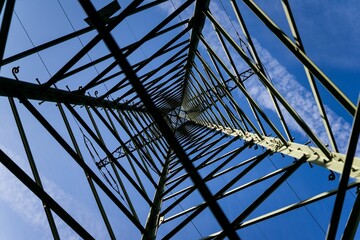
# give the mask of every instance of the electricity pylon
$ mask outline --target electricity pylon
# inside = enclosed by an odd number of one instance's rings
[[[49,135],[83,172],[87,184],[74,184],[74,188],[89,189],[89,195],[96,204],[109,239],[120,239],[124,236],[116,229],[120,226],[113,215],[118,213],[124,226],[133,234],[130,238],[155,239],[182,238],[186,237],[209,239],[240,239],[244,231],[259,231],[265,239],[265,228],[295,212],[299,214],[298,225],[285,227],[293,230],[310,227],[321,221],[328,221],[325,238],[334,239],[337,235],[349,240],[355,236],[359,220],[360,198],[355,195],[346,225],[339,224],[346,193],[359,186],[360,172],[360,159],[355,156],[360,124],[358,107],[322,72],[306,54],[291,8],[287,0],[281,1],[291,35],[286,34],[253,0],[223,2],[238,27],[235,37],[215,14],[217,9],[212,9],[209,1],[185,1],[167,15],[159,9],[175,6],[172,1],[133,1],[120,7],[117,1],[95,8],[90,0],[79,0],[76,6],[82,21],[81,28],[59,34],[39,44],[12,54],[4,54],[10,45],[16,45],[10,35],[16,26],[10,23],[18,20],[26,33],[25,26],[14,10],[15,0],[0,1],[1,16],[0,49],[1,70],[0,83],[0,95],[7,98],[33,175],[26,172],[1,149],[0,162],[39,199],[43,206],[53,237],[58,240],[61,236],[57,216],[82,238],[93,239],[92,234],[70,210],[66,210],[42,184],[42,175],[31,147],[34,136],[30,134],[24,115],[30,113]],[[330,147],[297,111],[272,82],[244,17],[244,12],[254,14],[279,43],[283,44],[304,67],[306,76]],[[348,141],[346,153],[340,153],[320,92],[328,91],[353,120],[353,125]],[[312,176],[315,171],[333,181],[338,173],[340,178],[334,189],[324,189],[312,196],[301,198],[287,179],[295,178],[297,182]],[[48,64],[41,56],[46,53],[57,59],[61,52],[66,56],[47,79],[27,79],[30,73],[22,70],[28,59],[40,58],[45,68]],[[275,111],[271,113],[263,107],[247,88],[250,80],[264,89]],[[316,217],[308,207],[332,196],[336,196],[327,218]],[[296,132],[288,125],[292,120],[306,135],[310,142],[295,141]],[[129,30],[147,19],[142,30],[137,31],[137,39],[129,40]],[[270,198],[282,191],[280,207]],[[307,188],[314,188],[319,179],[304,182]],[[82,47],[73,49],[66,44],[79,41]],[[217,38],[217,45],[208,37],[209,33]],[[49,110],[58,112],[49,117]],[[320,82],[324,91],[317,90]],[[65,8],[58,2],[65,14]],[[188,11],[193,14],[186,18]]]

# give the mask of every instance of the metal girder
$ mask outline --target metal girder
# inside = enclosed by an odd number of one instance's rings
[[[197,189],[196,188],[195,186],[192,186],[188,191],[171,204],[171,205],[162,211],[161,215],[163,215],[163,216],[174,208],[178,204],[190,194]],[[227,161],[222,162],[220,165],[213,169],[212,169],[211,173],[207,174],[208,175],[203,178],[204,183],[208,181],[212,178],[214,174],[218,172],[227,162],[232,160],[232,158],[228,158]],[[175,184],[175,185],[179,184],[183,181],[187,179],[185,178],[191,175],[188,174],[188,176],[180,178]],[[247,143],[239,149],[242,151],[252,143]],[[215,152],[210,156],[206,159],[211,159],[212,157],[217,155],[218,152]],[[223,150],[222,148],[218,149],[219,152]],[[165,191],[168,192],[169,192],[169,190]],[[197,171],[199,168],[198,166]],[[174,186],[173,184],[172,188]]]
[[[237,5],[235,0],[230,1],[233,8],[236,16],[243,32],[249,46],[248,46],[250,50],[250,53],[255,62],[259,67],[260,71],[261,71],[266,75],[265,69],[257,52],[256,49],[244,20],[240,12],[238,5]],[[288,127],[278,103],[276,99],[269,89],[267,89],[275,108],[288,140],[288,141],[292,141],[292,137]]]
[[[202,12],[208,9],[210,2],[209,0],[206,0],[202,1],[196,1],[196,3],[194,13],[190,23],[192,27],[192,31],[190,39],[190,45],[188,53],[187,62],[185,66],[185,70],[184,83],[182,92],[182,96],[183,98],[181,102],[183,102],[187,88],[188,80],[189,82],[190,72],[195,56],[195,51],[196,53],[198,47],[199,39],[198,35],[201,34],[203,28],[205,23],[205,16],[203,16]]]
[[[51,87],[54,83],[58,82],[61,77],[72,67],[85,55],[97,44],[102,40],[100,35],[98,34],[87,44],[74,56],[65,64],[64,64],[62,68],[55,73],[46,83],[42,84],[43,89],[47,89]],[[138,6],[144,1],[142,0],[135,0],[130,4],[111,22],[107,25],[107,29],[110,31],[116,27],[119,23],[134,11],[135,11]]]
[[[272,129],[284,144],[286,143],[286,139],[283,137],[281,133],[260,107],[258,104],[252,97],[242,84],[240,84],[237,80],[226,67],[226,65],[222,62],[220,58],[211,47],[205,40],[203,36],[200,36],[200,38],[206,47],[209,52],[215,57],[226,72],[233,80],[236,84],[237,86],[242,92],[246,97],[246,98],[249,102],[257,111],[263,118],[266,122]],[[252,127],[256,132],[259,137],[262,138],[263,136],[253,125]],[[248,120],[249,124],[253,124],[252,122]],[[244,118],[247,118],[246,114]],[[220,25],[214,24],[218,26]]]
[[[90,178],[89,174],[84,171],[85,174],[92,192],[99,210],[102,217],[111,239],[115,239],[114,232],[110,223],[102,202],[100,198],[94,183],[94,181]],[[84,161],[78,142],[77,142],[73,131],[61,103],[58,103],[58,108],[65,124],[65,125],[70,137],[73,144],[76,152],[80,158]]]
[[[343,240],[352,239],[354,239],[357,231],[360,219],[360,196],[358,193],[357,196],[349,217],[343,234],[342,237]]]
[[[40,175],[33,156],[30,145],[23,126],[21,119],[14,100],[12,97],[8,97],[9,101],[19,132],[20,136],[22,140],[23,144],[28,160],[30,166],[36,183],[43,190],[43,186]],[[43,205],[47,219],[49,223],[52,233],[54,239],[59,240],[60,238],[53,216],[50,209],[47,205],[47,203],[43,201]]]
[[[260,139],[257,134],[249,132],[244,133],[239,130],[210,123],[204,124],[200,122],[196,123],[221,132],[231,136],[242,138],[246,141],[253,141],[253,143],[275,152],[290,156],[298,159],[305,155],[307,156],[307,161],[326,168],[335,172],[342,173],[344,168],[345,160],[347,155],[335,152],[331,152],[331,158],[327,157],[319,148],[293,142],[287,142],[287,145],[283,144],[278,138],[263,136],[263,139]],[[352,166],[350,172],[350,176],[355,179],[360,180],[360,157],[354,157]]]
[[[128,210],[111,191],[100,179],[81,158],[72,148],[60,135],[51,125],[36,109],[28,100],[22,97],[19,97],[20,100],[25,106],[33,115],[43,126],[54,138],[69,154],[75,161],[89,176],[104,192],[116,205],[134,224],[141,232],[146,231],[143,227],[139,222]],[[71,108],[68,103],[66,107]]]
[[[118,103],[113,101],[105,100],[101,100],[101,101],[97,98],[74,92],[62,90],[54,88],[50,88],[44,91],[41,85],[34,84],[22,81],[18,81],[4,77],[0,77],[0,96],[24,97],[28,99],[57,103],[59,102],[64,103],[65,101],[70,104],[74,104],[79,106],[88,105],[93,105],[97,107],[110,108],[120,110],[129,110],[134,111],[145,112],[145,109],[141,107],[137,107],[126,104]]]
[[[171,40],[168,42],[161,48],[155,53],[151,56],[151,58],[155,58],[160,55],[175,42],[190,29],[188,28],[186,28],[183,30],[178,34]],[[123,80],[117,84],[105,94],[100,98],[103,98],[114,92],[118,91],[119,89],[120,84],[122,84],[126,81],[125,80],[129,80],[127,76],[123,79]],[[145,67],[147,63],[149,63],[150,62],[148,58],[147,60],[143,61],[146,63],[145,65],[144,63],[136,67],[137,68],[133,70],[137,72],[144,67]],[[149,78],[149,75],[152,75],[156,73],[156,71],[152,71],[151,74],[150,74],[145,77]],[[113,67],[114,67],[116,62],[114,62]],[[159,70],[159,68],[156,69]]]
[[[297,203],[292,204],[265,214],[248,220],[243,222],[236,227],[237,230],[250,226],[257,223],[277,216],[296,209],[303,207],[307,205],[318,201],[335,195],[338,191],[337,192],[337,189],[322,193]],[[360,186],[360,182],[354,182],[356,183],[351,183],[347,188],[348,190]],[[217,232],[208,236],[207,238],[202,238],[205,239],[212,239],[214,235],[215,236],[221,232]],[[352,239],[350,238],[343,238],[344,240],[347,239]]]
[[[214,196],[217,200],[221,195],[223,193],[240,179],[253,169],[254,167],[262,161],[269,152],[267,152],[260,156],[256,157],[249,165],[228,183],[223,186]],[[169,239],[182,227],[187,223],[191,221],[191,220],[205,209],[207,205],[206,201],[205,203],[201,205],[189,216],[168,234],[165,238],[165,239]],[[208,175],[208,176],[212,175],[215,171],[214,169],[212,172],[213,173]]]
[[[236,176],[231,182],[227,184],[220,190],[214,195],[217,199],[219,199],[223,197],[225,193],[225,191],[229,189],[234,183],[240,179],[245,175],[270,153],[270,151],[268,151],[263,154],[259,156],[253,157],[249,159],[242,162],[235,167],[232,167],[232,169],[227,169],[223,171],[216,173],[219,169],[215,169],[213,172],[208,175],[209,177],[205,181],[209,181],[216,177],[220,176],[225,172],[227,172],[247,164],[252,163],[246,168],[238,174]],[[197,209],[202,208],[200,209],[205,209],[204,207],[206,206],[206,202],[204,202],[200,204],[183,211],[170,217],[168,217],[163,221],[166,222],[172,220],[181,216],[189,212],[194,211]],[[242,149],[235,151],[235,154],[231,155],[229,158],[230,160],[240,153]],[[192,190],[190,189],[192,188],[184,188],[188,191]],[[173,193],[172,196],[168,196],[171,197],[176,196]],[[189,219],[192,216],[188,216]]]
[[[166,178],[167,178],[169,167],[171,152],[171,150],[169,150],[165,160],[165,163],[162,170],[157,187],[155,195],[153,200],[154,204],[154,206],[150,209],[148,218],[147,219],[145,228],[148,232],[142,236],[142,240],[155,240],[156,238],[158,228],[162,220],[162,218],[160,215],[161,208],[163,200],[163,196],[162,195],[165,189]]]
[[[15,0],[7,0],[3,14],[4,16],[1,24],[0,31],[0,70],[1,68],[1,67],[5,50],[5,48],[7,41],[9,31],[15,3]],[[0,6],[0,15],[2,12],[2,10],[4,2],[3,0]]]
[[[65,105],[81,125],[89,134],[92,138],[99,146],[111,160],[118,168],[124,175],[129,181],[132,185],[150,206],[152,205],[152,202],[147,195],[143,190],[135,181],[120,163],[117,162],[105,145],[101,140],[94,132],[86,123],[81,117],[73,108],[70,104],[66,103],[65,104]]]
[[[326,235],[327,240],[331,240],[335,239],[339,223],[345,197],[346,193],[346,188],[348,184],[350,177],[353,177],[352,173],[354,168],[354,165],[357,166],[359,159],[355,158],[356,149],[358,144],[358,141],[360,133],[360,97],[357,106],[357,110],[355,114],[353,125],[349,140],[348,146],[347,153],[343,162],[344,165],[341,174],[338,190],[333,209],[329,226],[328,225],[327,237]],[[358,211],[358,208],[353,210]],[[351,228],[348,227],[349,232]],[[350,231],[356,231],[354,229]]]
[[[85,28],[63,36],[61,37],[48,42],[32,48],[6,58],[0,63],[0,66],[2,66],[16,61],[17,60],[21,59],[44,50],[57,45],[66,41],[77,37],[81,35],[89,32],[95,29],[92,27],[85,27]]]
[[[304,155],[299,159],[282,175],[269,187],[256,199],[242,212],[239,216],[235,218],[231,224],[233,228],[235,228],[247,217],[262,203],[284,182],[288,178],[305,162],[307,157]],[[222,230],[214,239],[217,240],[222,239],[226,236]]]

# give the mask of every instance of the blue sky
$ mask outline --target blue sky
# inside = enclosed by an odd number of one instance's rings
[[[356,0],[339,3],[335,1],[306,1],[290,1],[307,54],[352,101],[356,104],[360,88],[360,73],[358,40],[360,36],[360,19],[358,15],[360,5]],[[43,184],[50,194],[98,239],[103,239],[107,237],[105,230],[84,178],[81,170],[77,167],[28,112],[18,104],[35,158],[42,176]],[[326,144],[327,140],[322,125],[318,123],[319,117],[302,67],[295,58],[263,25],[253,14],[248,12],[243,4],[239,3],[244,12],[244,17],[250,27],[259,53],[276,87]],[[33,194],[26,189],[6,170],[1,165],[0,170],[0,239],[48,239],[51,235],[40,203]],[[76,30],[85,26],[83,19],[85,15],[76,1],[51,1],[37,0],[32,1],[18,0],[15,7],[15,11],[35,46],[52,39],[73,31],[71,23]],[[6,98],[0,98],[0,147],[31,175],[17,130]],[[307,167],[303,167],[289,183],[303,199],[319,192],[335,188],[338,182],[327,182],[328,171],[317,168],[309,172]],[[341,152],[345,153],[352,119],[326,91],[323,87],[319,86],[331,121],[334,125],[334,131]],[[126,35],[119,31],[119,43],[121,47],[148,32],[148,25],[172,12],[173,5],[177,6],[180,1],[173,0],[172,3],[161,5],[158,9],[159,17],[142,15],[138,19],[130,18],[122,30],[127,28]],[[260,239],[283,239],[288,232],[278,225],[295,221],[291,216],[287,218],[270,220],[268,224],[261,224],[239,233],[246,237]],[[45,61],[50,74],[54,74],[57,70],[68,58],[68,53],[81,49],[82,43],[76,39],[58,48],[40,53],[41,58]],[[38,77],[42,82],[49,78],[49,74],[41,62],[39,56],[34,55],[16,63],[21,66],[20,75],[22,80],[33,82]],[[31,48],[32,44],[14,14],[5,58],[26,49]],[[241,31],[227,1],[222,1],[230,16],[230,20],[219,1],[211,1],[212,12],[234,37]],[[248,90],[268,114],[275,114],[265,88],[259,88],[255,79],[246,83]],[[259,4],[277,24],[290,34],[279,2],[259,1]],[[317,220],[326,230],[333,199],[308,206]],[[126,239],[136,236],[135,230],[121,223],[122,215],[109,212],[109,216],[118,235]],[[61,132],[64,137],[69,140],[62,124],[55,120],[60,116],[54,104],[36,106]],[[303,231],[306,239],[318,239],[324,236],[314,223]],[[57,218],[59,230],[64,239],[77,239],[77,235]],[[291,122],[289,124],[299,143],[307,142],[307,138],[295,124]],[[211,26],[207,23],[204,33],[205,37],[214,47],[218,46],[216,36],[211,35]],[[151,48],[147,46],[131,57],[132,63],[152,53]],[[217,231],[215,225],[203,224],[199,218],[196,223],[203,232],[208,234]],[[92,59],[106,51],[104,45],[100,44],[89,54]],[[287,198],[288,205],[296,200],[293,194],[286,196],[289,190],[287,185],[280,190]],[[273,206],[281,207],[284,201],[278,194],[271,199]],[[12,65],[1,67],[0,75],[10,77]],[[323,185],[312,190],[308,187],[314,177]],[[78,74],[75,85],[68,84],[71,89],[79,85],[87,76]],[[232,215],[232,202],[224,203],[227,214]],[[345,204],[346,213],[354,200],[351,194]],[[80,38],[85,43],[96,34],[92,32]],[[245,204],[251,199],[242,195],[239,200],[240,204]],[[193,15],[190,9],[180,16],[184,19]],[[103,204],[109,209],[115,206],[105,199]],[[148,209],[141,209],[138,214],[146,217]],[[106,4],[102,1],[94,1],[98,8]],[[263,165],[264,169],[274,168],[269,162]],[[60,2],[70,20],[70,24],[60,6]],[[89,62],[88,55],[79,64]],[[207,212],[201,217],[205,219],[212,214]],[[238,69],[244,69],[244,65],[239,61]],[[117,144],[109,143],[112,150]],[[102,85],[98,92],[106,91]],[[89,159],[88,164],[97,171]],[[244,101],[243,97],[239,94],[239,101]],[[71,123],[76,126],[74,120],[70,117]],[[283,162],[276,162],[278,168]],[[79,135],[79,129],[73,129]],[[304,180],[304,174],[310,174]],[[218,52],[224,56],[218,47]],[[44,142],[48,144],[45,149]]]

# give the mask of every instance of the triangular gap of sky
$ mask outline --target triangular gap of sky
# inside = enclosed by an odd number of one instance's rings
[[[360,7],[355,1],[347,1],[340,5],[326,1],[317,2],[309,1],[291,2],[307,53],[334,82],[353,102],[357,101],[360,85],[360,68],[357,62],[360,50],[355,46],[360,35],[360,19],[356,17]],[[245,17],[248,22],[264,64],[278,89],[287,96],[288,101],[296,108],[298,103],[310,105],[306,112],[301,110],[300,105],[298,110],[312,128],[324,139],[323,129],[316,123],[318,119],[316,111],[312,111],[314,105],[303,69],[271,33],[267,32],[259,21],[248,12],[244,11]],[[39,210],[41,206],[34,207],[33,201],[39,203],[32,194],[26,190],[1,167],[0,201],[2,202],[0,219],[8,219],[0,225],[0,239],[23,239],[29,235],[33,239],[48,239],[50,235],[43,212]],[[32,143],[37,154],[46,167],[40,169],[45,177],[43,181],[49,191],[70,211],[78,208],[77,218],[83,218],[85,223],[98,239],[104,239],[104,227],[95,219],[100,219],[94,204],[72,191],[66,192],[62,188],[68,189],[75,180],[85,185],[84,178],[80,175],[80,171],[73,171],[76,178],[63,182],[64,176],[56,172],[57,163],[54,161],[46,164],[47,159],[56,152],[57,147],[43,151],[36,140]],[[37,4],[19,0],[16,4],[15,11],[21,20],[35,45],[69,31],[70,27],[57,1],[48,1]],[[0,114],[1,124],[0,133],[0,147],[20,163],[26,160],[22,148],[6,99],[1,99],[0,105],[2,110]],[[346,152],[347,140],[351,126],[351,118],[331,97],[324,88],[320,87],[331,120],[337,123],[334,131],[342,152]],[[10,38],[5,57],[32,46],[15,15],[12,22]],[[49,77],[38,57],[36,56],[21,62],[21,69],[31,81],[36,78],[45,79]],[[255,87],[256,79],[246,83],[250,92],[263,108],[271,114],[272,109],[264,89]],[[274,7],[272,3],[263,1],[259,3],[266,11],[283,29],[287,29],[280,2]],[[233,36],[236,37],[233,27],[219,1],[211,1],[211,8],[214,14]],[[20,108],[23,119],[29,119],[27,129],[35,128],[29,132],[29,139],[45,139],[45,133],[28,112]],[[84,15],[77,2],[60,1],[77,30],[83,24],[76,22],[79,18],[74,16],[78,14]],[[327,227],[328,216],[322,216],[332,207],[333,201],[329,201],[323,204],[309,207],[323,227]],[[59,59],[51,58],[45,54],[40,55],[46,59],[47,66],[52,74],[61,65],[60,54]],[[303,196],[309,196],[308,182],[289,182]],[[64,239],[76,239],[75,235],[63,223],[60,226]],[[223,1],[225,7],[228,11],[237,31],[241,32],[228,2]],[[161,4],[162,14],[167,14],[173,5],[178,6],[181,1],[172,0],[171,6]],[[42,19],[51,19],[51,24],[41,24],[45,28],[39,29],[26,27],[36,25]],[[271,227],[277,224],[275,219],[271,225],[261,224],[260,228],[267,233],[271,232]],[[1,76],[11,76],[11,66],[6,66],[1,69]],[[299,239],[318,239],[310,231]],[[77,40],[66,47],[80,49],[81,45]],[[298,132],[296,138],[306,142],[305,134]],[[118,233],[127,232],[132,239],[132,230],[119,229]],[[41,12],[43,16],[35,16],[29,10],[33,7],[35,12]],[[49,106],[47,117],[57,110]],[[352,205],[351,195],[344,205]],[[328,175],[324,170],[321,174],[322,181]],[[94,1],[97,7],[105,4],[101,1]],[[54,25],[58,25],[56,31],[46,28]],[[55,157],[58,159],[70,157],[63,154]],[[94,35],[90,34],[83,38],[85,42]],[[334,188],[336,184],[328,183],[328,189]],[[141,27],[141,22],[149,20],[144,18],[138,25],[131,28]],[[275,235],[266,235],[266,239],[273,239]],[[290,123],[291,128],[296,132],[296,125]],[[72,170],[74,164],[69,164],[66,168]],[[247,232],[249,238],[257,236]],[[191,16],[192,12],[188,11],[184,13]],[[110,216],[119,220],[120,216]],[[285,78],[288,85],[282,84]],[[245,10],[247,6],[239,5]],[[239,95],[239,101],[244,101]],[[13,190],[19,191],[8,191],[9,187]],[[24,166],[29,174],[29,169]],[[302,173],[308,172],[302,169]],[[48,35],[43,34],[44,30]],[[29,212],[24,216],[25,211]]]

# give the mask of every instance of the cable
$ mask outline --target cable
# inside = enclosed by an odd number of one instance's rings
[[[35,45],[26,29],[16,12],[14,9],[14,13],[19,22],[21,26],[28,38],[33,47],[35,47]],[[52,77],[52,75],[46,65],[44,61],[40,55],[38,51],[37,54],[39,58],[46,70],[50,77]]]
[[[175,12],[176,8],[177,9],[173,1],[174,0],[172,0],[170,1],[173,6]],[[181,22],[183,21],[181,16],[179,13],[178,16]],[[190,32],[186,33],[190,36],[191,36]],[[186,27],[187,26],[183,26],[184,30]]]
[[[233,28],[233,29],[239,38],[240,38],[240,36],[237,30],[236,29],[234,24],[232,20],[231,19],[231,18],[223,4],[221,0],[219,0],[219,1],[227,16]]]
[[[240,43],[240,46],[244,51],[243,47],[244,45],[247,50],[251,58],[252,58],[252,55],[245,41],[243,40],[242,39],[240,35],[236,29],[234,24],[231,18],[223,4],[221,0],[219,0],[219,1],[227,16],[230,23],[231,23],[232,27],[236,34],[238,38]],[[253,58],[252,60],[254,60]]]
[[[61,3],[60,0],[57,0],[58,3],[65,16],[73,30],[75,32],[76,30],[69,17]],[[84,47],[84,45],[82,41],[78,35],[77,37],[82,47]],[[88,52],[86,54],[92,64],[93,61],[91,57]],[[98,75],[100,74],[96,66],[94,65],[93,67]],[[105,86],[106,91],[110,91],[109,90],[105,82],[103,84],[104,88]],[[113,100],[115,99],[111,96],[111,93],[109,97]]]
[[[126,23],[136,43],[137,41],[138,43],[138,40],[134,32],[131,27],[132,26],[128,23],[127,19],[125,19],[125,23]],[[140,50],[145,58],[148,59],[148,58],[145,53],[142,47],[143,46],[138,47],[140,48]],[[149,63],[150,67],[153,71],[154,69],[154,68],[151,63],[150,61]]]
[[[201,233],[197,227],[194,223],[192,219],[191,222],[194,227],[202,239],[203,238],[205,237],[201,234]],[[183,211],[184,211],[186,210],[182,207],[181,203],[178,204],[182,210]],[[175,200],[176,202],[177,200],[176,196],[173,196],[173,197]],[[184,214],[188,217],[189,216],[188,213]],[[171,194],[173,194],[173,191],[170,191]]]
[[[306,205],[304,207],[309,214],[313,219],[322,231],[324,234],[325,236],[326,234],[326,232],[315,217],[311,212]],[[298,200],[301,201],[301,198],[300,197],[295,191],[288,181],[288,180],[285,181],[286,183],[289,187]],[[267,156],[268,159],[275,169],[275,170],[279,170],[278,169],[270,157],[271,156]],[[263,149],[262,151],[264,152]]]
[[[259,224],[254,224],[261,234],[265,240],[267,240],[268,239],[260,227]],[[244,204],[242,202],[236,193],[235,196],[237,200],[243,208],[245,208]],[[225,180],[224,176],[222,174],[221,178],[225,184],[226,183],[227,183]],[[248,215],[251,216],[251,215],[252,214]]]

